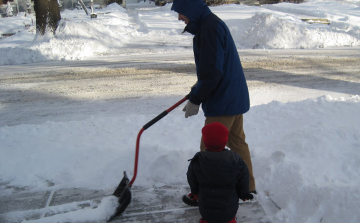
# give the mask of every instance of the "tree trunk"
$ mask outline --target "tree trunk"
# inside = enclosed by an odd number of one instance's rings
[[[41,35],[42,36],[47,32],[51,32],[54,34],[58,26],[58,22],[61,20],[60,9],[57,0],[35,0],[34,3],[34,9],[36,16],[36,26],[37,34]]]

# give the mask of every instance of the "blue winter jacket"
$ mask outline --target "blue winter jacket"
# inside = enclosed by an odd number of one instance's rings
[[[243,70],[235,44],[228,28],[224,22],[214,14],[210,10],[203,0],[174,0],[171,10],[186,16],[191,21],[184,30],[194,35],[193,42],[193,48],[195,59],[198,82],[191,90],[189,100],[193,103],[198,105],[202,104],[202,108],[206,117],[216,116],[245,114],[249,109],[250,105],[248,88]]]

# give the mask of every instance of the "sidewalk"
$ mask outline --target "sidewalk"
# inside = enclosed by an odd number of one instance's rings
[[[10,195],[0,196],[0,222],[3,223],[35,222],[55,222],[54,219],[58,220],[61,215],[64,222],[75,222],[68,219],[68,214],[75,215],[79,218],[89,211],[96,209],[104,197],[111,195],[112,192],[91,190],[76,188],[71,189],[64,189],[52,191],[30,192],[19,190]],[[181,202],[181,196],[187,192],[186,188],[174,186],[166,187],[156,188],[145,188],[133,187],[132,192],[133,198],[123,215],[113,220],[114,223],[127,222],[198,222],[200,215],[197,207],[191,207],[186,205]],[[238,222],[251,223],[271,223],[267,219],[264,210],[256,200],[255,202],[248,202],[239,204],[239,209],[237,215]],[[101,220],[89,221],[89,216],[88,214],[83,222],[92,223],[106,222],[106,219]],[[58,216],[58,218],[50,218]]]

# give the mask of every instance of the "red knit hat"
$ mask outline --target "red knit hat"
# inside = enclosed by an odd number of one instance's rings
[[[214,152],[219,152],[223,150],[224,149],[228,139],[229,132],[227,128],[222,124],[218,122],[214,122],[206,125],[202,128],[202,135],[203,139],[206,149],[207,149]]]

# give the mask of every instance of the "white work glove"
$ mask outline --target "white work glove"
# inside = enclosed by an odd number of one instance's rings
[[[194,115],[198,114],[199,109],[200,105],[196,105],[189,101],[188,101],[184,108],[183,109],[184,113],[185,111],[185,118],[187,118]]]

